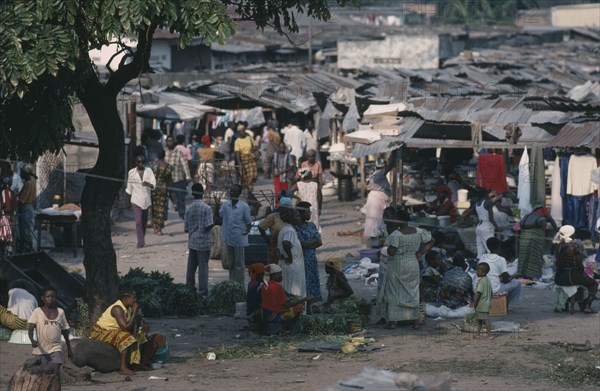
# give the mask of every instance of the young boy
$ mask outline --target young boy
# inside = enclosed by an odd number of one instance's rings
[[[56,306],[57,294],[57,290],[52,287],[45,287],[42,292],[41,299],[44,305],[35,309],[28,321],[29,325],[29,330],[28,334],[33,348],[33,355],[40,356],[45,361],[52,365],[54,372],[54,376],[51,387],[51,391],[59,391],[61,388],[60,373],[60,367],[63,362],[63,357],[61,343],[61,334],[64,338],[67,346],[68,357],[72,359],[72,352],[69,339],[69,325],[66,319],[64,311]],[[35,341],[33,334],[35,329],[38,337]]]
[[[484,262],[477,264],[476,272],[478,277],[480,278],[477,284],[475,296],[472,305],[475,309],[478,322],[477,333],[474,338],[479,339],[482,326],[485,321],[487,331],[487,339],[492,340],[491,329],[489,318],[489,314],[492,297],[492,290],[490,282],[486,275],[490,272],[490,268],[488,264]]]

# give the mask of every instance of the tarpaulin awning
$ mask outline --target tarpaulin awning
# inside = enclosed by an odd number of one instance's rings
[[[164,105],[162,104],[150,104],[138,107],[137,112],[137,116],[147,118],[176,121],[184,121],[202,118],[205,113],[215,113],[219,110],[215,107],[197,104],[176,103]]]

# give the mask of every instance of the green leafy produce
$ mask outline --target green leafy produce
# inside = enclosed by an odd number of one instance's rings
[[[143,296],[138,296],[138,302],[142,310],[143,315],[149,317],[154,318],[158,318],[163,316],[163,309],[162,311],[163,305],[160,297],[154,293]]]
[[[244,286],[237,282],[228,280],[219,283],[210,290],[208,297],[208,313],[219,315],[233,315],[235,312],[235,304],[238,302],[246,302],[246,290]]]
[[[184,284],[176,284],[174,291],[174,304],[175,314],[178,316],[191,317],[199,315],[200,303],[200,296],[196,289],[189,287]]]
[[[169,316],[173,315],[189,317],[198,315],[201,308],[201,302],[200,297],[195,289],[188,287],[184,284],[175,284],[170,274],[165,272],[154,271],[147,273],[141,268],[132,268],[120,281],[120,286],[132,289],[136,292],[140,306],[144,316],[153,317]]]

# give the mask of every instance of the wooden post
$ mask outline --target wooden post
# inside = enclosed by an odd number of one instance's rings
[[[398,169],[397,164],[395,164],[393,169],[392,190],[391,192],[392,196],[392,201],[391,206],[395,206],[399,203],[397,203],[398,199],[397,195],[399,194],[397,193],[398,187]]]
[[[399,173],[398,178],[398,199],[400,200],[400,204],[403,204],[403,160],[404,144],[397,150],[396,155],[396,165],[398,169]]]
[[[361,156],[363,157],[360,157],[360,167],[361,177],[360,175],[361,184],[362,188],[360,193],[361,195],[361,200],[364,200],[365,196],[366,186],[365,163],[365,156]]]

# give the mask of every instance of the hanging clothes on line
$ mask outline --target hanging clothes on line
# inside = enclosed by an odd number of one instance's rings
[[[531,157],[529,167],[530,173],[531,189],[530,202],[533,202],[537,201],[541,203],[545,206],[546,204],[546,190],[545,169],[543,147],[539,145],[533,145],[531,153]]]
[[[568,200],[569,214],[571,219],[570,223],[573,227],[589,229],[591,225],[588,216],[593,217],[595,204],[592,199],[593,194],[596,189],[596,187],[592,181],[592,172],[597,166],[597,162],[595,157],[583,151],[576,151],[570,158],[569,162],[566,189]]]
[[[560,167],[561,183],[560,194],[562,201],[562,225],[571,225],[571,211],[569,205],[569,199],[571,196],[567,194],[567,181],[569,173],[569,167],[570,155],[566,154],[561,156],[560,157]]]
[[[508,191],[508,187],[506,177],[506,167],[503,155],[494,153],[490,154],[483,154],[479,156],[478,163],[476,184],[481,187],[501,193]]]
[[[519,163],[518,183],[517,194],[518,199],[519,203],[520,216],[524,216],[532,211],[530,199],[531,191],[531,184],[529,168],[529,158],[527,148],[525,147]]]
[[[560,195],[561,185],[560,157],[556,156],[554,166],[551,178],[551,217],[554,219],[558,226],[562,225],[563,214],[563,210],[562,206],[563,204],[562,199]]]

